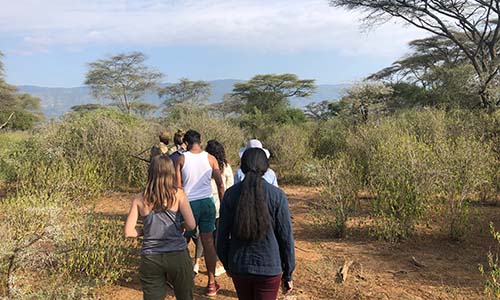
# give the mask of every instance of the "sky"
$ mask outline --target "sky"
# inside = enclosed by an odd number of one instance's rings
[[[328,0],[96,0],[0,0],[2,9],[0,13],[0,51],[4,53],[7,82],[17,85],[34,85],[52,87],[71,87],[83,85],[89,62],[116,54],[140,50],[147,55],[147,65],[165,74],[164,82],[174,82],[183,77],[195,80],[238,79],[246,80],[257,74],[272,73],[296,73],[300,78],[315,79],[320,84],[353,83],[388,65],[408,52],[407,42],[417,38],[426,37],[426,33],[394,21],[372,28],[367,28],[361,24],[362,14],[328,6]]]

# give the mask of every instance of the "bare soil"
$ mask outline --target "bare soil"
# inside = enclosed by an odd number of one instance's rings
[[[289,186],[283,188],[288,196],[292,213],[296,243],[295,295],[297,299],[395,299],[399,300],[436,299],[482,299],[484,279],[478,269],[479,264],[487,265],[486,256],[490,249],[497,250],[489,231],[490,221],[500,228],[500,208],[493,206],[474,206],[473,230],[464,241],[458,242],[452,241],[447,237],[445,225],[431,219],[419,227],[415,236],[394,246],[386,242],[378,240],[370,235],[370,222],[366,213],[369,207],[369,200],[362,200],[360,213],[349,221],[348,237],[344,239],[335,238],[330,229],[313,218],[311,208],[320,195],[315,187]],[[130,281],[107,287],[101,291],[101,300],[137,300],[142,299],[141,287],[136,272],[132,272]],[[97,204],[96,209],[100,213],[125,219],[132,194],[111,194],[102,198]],[[216,299],[238,299],[231,281],[225,274],[217,278],[222,288]],[[341,284],[335,282],[336,273],[346,260],[354,262],[348,273],[347,281]],[[203,271],[195,277],[196,292],[195,299],[206,299],[203,294],[207,279]],[[166,299],[176,299],[170,289]]]

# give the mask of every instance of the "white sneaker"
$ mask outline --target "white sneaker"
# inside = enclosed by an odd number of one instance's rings
[[[221,265],[220,265],[216,267],[215,274],[213,274],[217,277],[225,273],[226,273],[226,272],[225,268]]]
[[[197,262],[195,265],[194,263],[193,270],[196,275],[197,274],[199,273],[199,265]]]

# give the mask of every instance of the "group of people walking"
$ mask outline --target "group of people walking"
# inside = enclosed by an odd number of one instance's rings
[[[275,173],[269,168],[269,153],[258,140],[251,140],[239,152],[241,162],[234,175],[227,161],[223,145],[215,140],[210,140],[203,149],[200,134],[192,129],[184,133],[179,130],[174,136],[175,147],[169,149],[169,134],[160,134],[160,146],[152,148],[146,187],[143,192],[134,197],[124,228],[125,237],[143,237],[139,274],[145,300],[164,299],[168,281],[173,287],[177,300],[193,299],[194,276],[199,258],[203,250],[208,277],[206,296],[216,296],[220,287],[215,277],[225,271],[232,279],[239,299],[266,300],[276,300],[280,285],[285,293],[289,293],[293,287],[292,274],[295,266],[294,243],[290,213],[286,196],[278,186]],[[187,245],[190,239],[197,241],[194,267],[190,256]],[[136,225],[140,216],[143,222],[142,230]],[[222,265],[217,267],[218,259]]]

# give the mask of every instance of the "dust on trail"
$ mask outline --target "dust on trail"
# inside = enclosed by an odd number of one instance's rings
[[[349,221],[348,237],[344,239],[333,239],[329,230],[317,224],[311,216],[310,209],[319,196],[319,190],[313,187],[285,186],[283,188],[289,199],[296,242],[296,254],[297,266],[294,274],[295,286],[294,294],[298,300],[315,299],[452,299],[482,299],[483,280],[478,270],[478,264],[486,265],[486,253],[493,244],[487,229],[490,220],[500,227],[500,207],[478,208],[477,230],[471,234],[469,240],[459,243],[449,241],[444,233],[437,228],[431,229],[425,227],[419,228],[417,235],[409,241],[393,246],[373,238],[369,233],[370,219],[365,215],[370,203],[362,203],[362,211]],[[135,274],[130,281],[104,288],[99,297],[104,300],[142,300],[141,284]],[[108,194],[97,203],[96,211],[105,215],[118,216],[124,219],[128,211],[132,194]],[[225,274],[217,278],[221,286],[217,299],[237,299],[231,280]],[[210,299],[203,296],[207,278],[202,262],[200,274],[195,277],[195,299]],[[346,261],[353,261],[346,282],[341,284],[335,282],[335,275],[338,269]],[[411,261],[413,257],[426,266],[420,268]],[[166,299],[175,299],[170,288]]]

